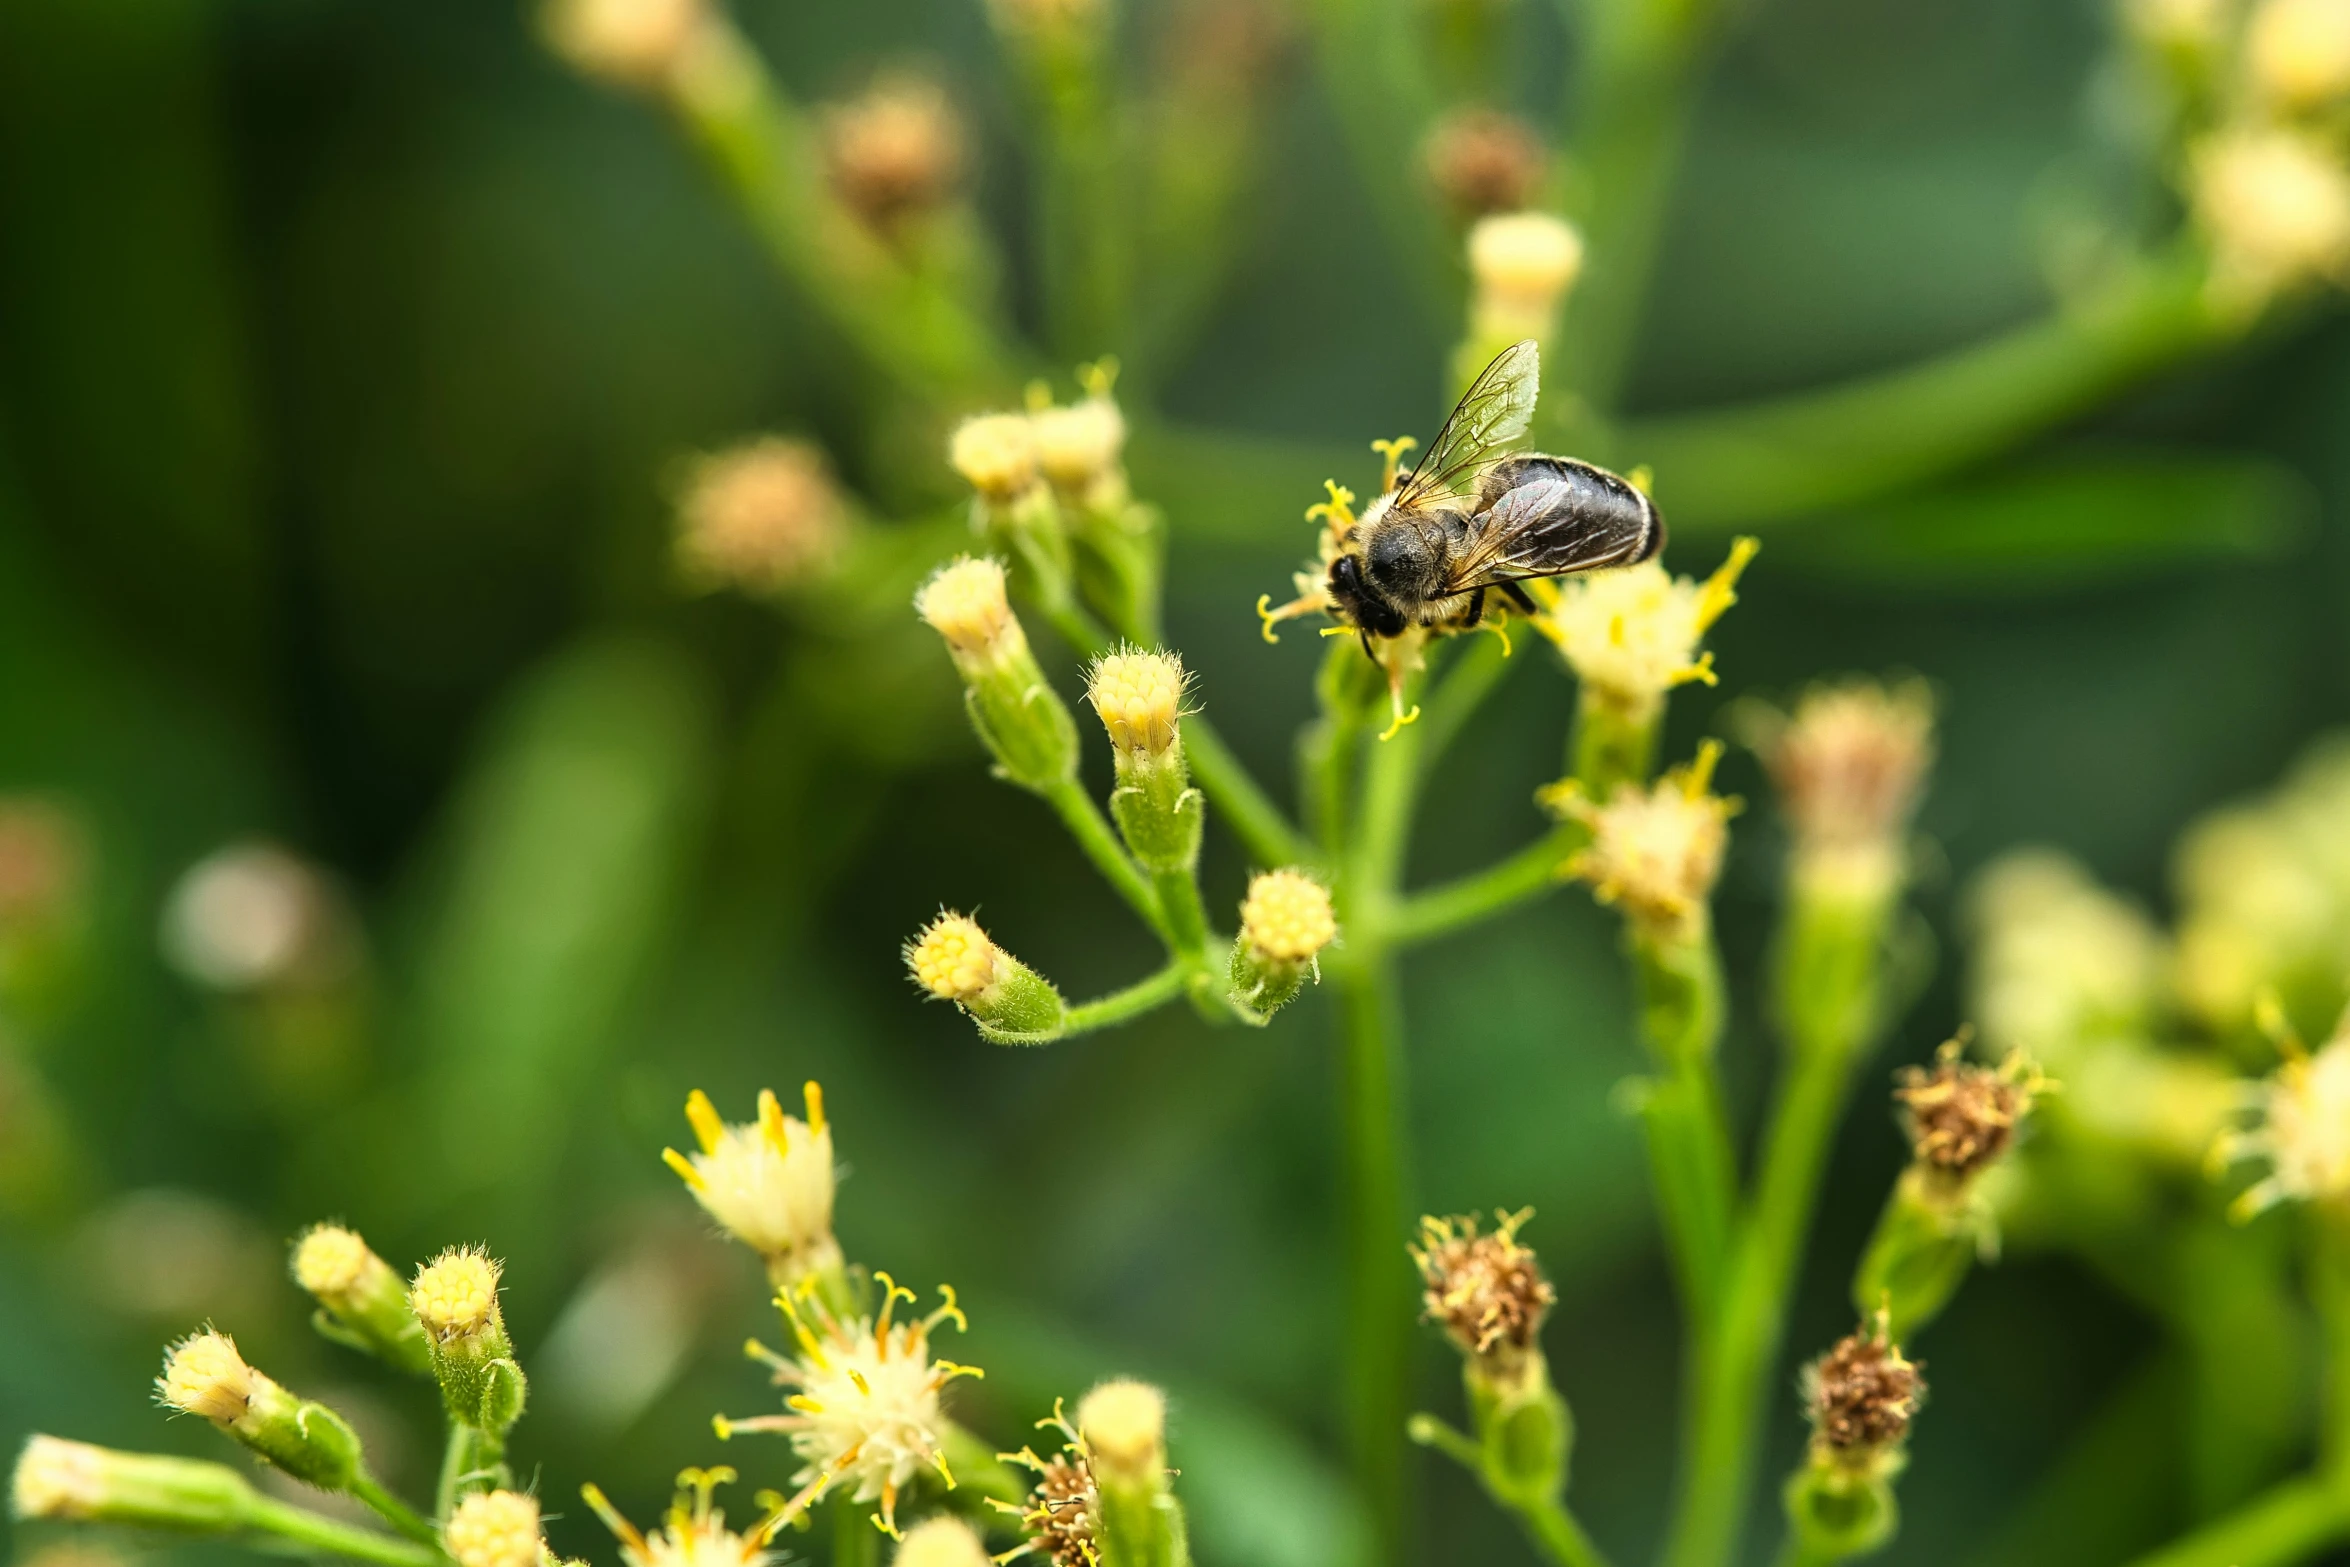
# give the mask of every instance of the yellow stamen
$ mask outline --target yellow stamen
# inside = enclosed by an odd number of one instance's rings
[[[1506,628],[1506,616],[1493,618],[1482,619],[1477,628],[1494,634],[1500,639],[1503,649],[1503,658],[1508,659],[1512,653],[1512,643]]]
[[[685,1110],[704,1155],[715,1153],[719,1147],[724,1133],[724,1123],[707,1095],[697,1087],[689,1096]]]
[[[662,1151],[663,1161],[687,1183],[689,1187],[699,1192],[708,1190],[701,1173],[687,1157],[666,1146]]]
[[[1734,540],[1730,553],[1701,588],[1695,622],[1701,631],[1709,627],[1737,601],[1734,586],[1746,566],[1759,550],[1759,541],[1749,536],[1741,536]]]
[[[1375,440],[1370,443],[1373,450],[1382,456],[1384,463],[1382,486],[1383,491],[1395,490],[1403,455],[1418,446],[1416,439],[1407,435],[1388,440]]]
[[[953,1320],[959,1332],[968,1332],[968,1321],[959,1305],[957,1293],[951,1285],[942,1284],[938,1287],[944,1303],[933,1312],[925,1326],[934,1326],[940,1320]]]
[[[762,1089],[758,1101],[758,1123],[764,1137],[778,1156],[788,1155],[788,1132],[785,1119],[778,1100],[771,1090]]]
[[[1310,506],[1304,513],[1306,520],[1325,520],[1335,532],[1351,529],[1358,520],[1352,508],[1356,497],[1353,491],[1333,480],[1325,479],[1325,486],[1329,500]]]
[[[612,1506],[601,1489],[591,1483],[583,1485],[581,1493],[592,1509],[611,1532],[641,1557],[649,1549],[644,1536]]]
[[[804,1083],[803,1092],[807,1124],[812,1134],[821,1135],[826,1129],[822,1090],[817,1082],[810,1080]]]

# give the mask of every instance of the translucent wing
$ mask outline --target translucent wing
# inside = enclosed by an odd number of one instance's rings
[[[1499,450],[1525,433],[1535,408],[1539,389],[1539,346],[1534,339],[1524,339],[1503,351],[1478,375],[1446,420],[1424,458],[1401,488],[1394,505],[1400,511],[1463,491],[1465,480],[1503,454]]]
[[[1471,521],[1472,537],[1451,559],[1441,597],[1507,581],[1556,576],[1643,561],[1661,550],[1665,532],[1662,518],[1643,494],[1616,474],[1572,459],[1535,457],[1523,460],[1512,472],[1524,475]]]

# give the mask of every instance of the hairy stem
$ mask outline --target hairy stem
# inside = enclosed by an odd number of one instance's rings
[[[350,1495],[374,1512],[399,1533],[437,1549],[441,1540],[438,1529],[383,1486],[371,1475],[362,1472],[350,1486]]]
[[[1252,857],[1265,868],[1306,863],[1314,857],[1305,840],[1202,716],[1194,713],[1183,720],[1184,745],[1196,779],[1223,821],[1229,825]]]
[[[1062,779],[1045,792],[1045,797],[1097,870],[1160,938],[1172,944],[1171,930],[1150,882],[1130,858],[1105,816],[1074,779]]]
[[[1546,893],[1560,884],[1562,867],[1586,841],[1587,832],[1577,824],[1564,824],[1484,871],[1411,895],[1399,904],[1387,929],[1391,940],[1402,946],[1432,940],[1485,920]]]
[[[389,1567],[445,1567],[446,1558],[435,1548],[348,1525],[256,1493],[245,1506],[245,1522],[255,1530],[321,1552]]]
[[[1194,970],[1193,965],[1178,958],[1145,979],[1096,999],[1069,1008],[1065,1016],[1063,1036],[1076,1035],[1118,1025],[1153,1011],[1183,995]]]

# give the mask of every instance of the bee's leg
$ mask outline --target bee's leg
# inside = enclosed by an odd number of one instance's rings
[[[1504,581],[1496,585],[1501,593],[1518,609],[1531,618],[1539,613],[1538,606],[1521,583],[1514,581]]]
[[[1367,658],[1377,664],[1381,663],[1378,653],[1374,648],[1369,631],[1365,629],[1358,632],[1360,644]]]
[[[1473,629],[1482,623],[1484,615],[1487,589],[1481,585],[1471,594],[1468,606],[1462,620],[1462,625]]]

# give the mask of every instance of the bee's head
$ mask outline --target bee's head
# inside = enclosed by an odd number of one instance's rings
[[[1330,568],[1328,586],[1332,598],[1345,618],[1360,628],[1380,637],[1400,636],[1407,627],[1402,615],[1370,586],[1364,575],[1360,558],[1353,553],[1339,555]]]

